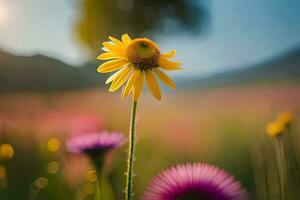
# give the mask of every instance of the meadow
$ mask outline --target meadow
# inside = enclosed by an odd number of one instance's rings
[[[265,134],[265,125],[271,121],[281,112],[292,112],[295,119],[292,125],[293,142],[299,141],[300,137],[299,133],[300,97],[300,85],[255,85],[213,88],[204,90],[179,90],[175,92],[164,93],[163,100],[159,102],[153,99],[150,94],[143,95],[138,106],[137,145],[134,182],[135,198],[139,199],[150,180],[160,171],[178,163],[193,162],[204,162],[216,165],[232,173],[243,185],[247,190],[251,199],[266,199],[267,191],[270,199],[279,199],[275,167],[276,163],[270,137]],[[78,199],[90,199],[94,190],[88,184],[87,172],[94,168],[85,156],[74,155],[66,151],[65,140],[73,134],[82,132],[106,130],[119,132],[127,136],[130,110],[130,99],[120,100],[119,93],[108,94],[107,90],[95,88],[87,90],[51,93],[31,93],[25,92],[0,94],[0,108],[1,142],[13,144],[14,152],[13,159],[4,162],[7,167],[7,182],[1,185],[6,191],[4,195],[9,195],[9,199]],[[106,177],[106,199],[122,199],[123,195],[126,164],[126,146],[111,153],[106,161],[104,171]],[[267,182],[262,167],[267,167]],[[299,161],[300,153],[296,146],[296,155]],[[269,188],[266,189],[265,180]],[[47,179],[38,179],[43,176]],[[110,182],[112,189],[108,186]]]

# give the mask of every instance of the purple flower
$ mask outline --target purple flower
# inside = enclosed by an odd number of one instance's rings
[[[178,165],[162,172],[157,176],[154,179],[150,184],[147,190],[144,194],[142,199],[145,200],[243,200],[247,199],[245,192],[242,188],[241,184],[237,181],[228,173],[216,167],[207,164],[199,163],[189,164]]]
[[[124,136],[122,134],[116,133],[101,132],[99,133],[92,133],[77,135],[69,139],[66,144],[69,151],[73,153],[83,153],[87,154],[93,158],[97,158],[102,156],[107,152],[124,144],[126,140]]]

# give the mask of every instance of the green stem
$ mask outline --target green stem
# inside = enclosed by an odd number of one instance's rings
[[[286,160],[285,157],[284,146],[281,134],[280,136],[275,137],[275,151],[277,163],[279,179],[280,183],[280,187],[281,197],[282,200],[285,200],[287,179],[287,169],[285,161]]]
[[[299,166],[294,145],[294,141],[293,139],[290,125],[288,125],[287,128],[286,139],[287,137],[287,144],[289,144],[289,150],[292,158],[293,166],[295,168],[296,174],[296,179],[298,180],[300,174],[299,171]]]
[[[126,200],[131,200],[132,198],[132,190],[133,186],[132,182],[133,176],[133,164],[134,160],[135,142],[135,131],[136,117],[137,101],[133,101],[131,113],[130,129],[129,142],[128,158],[127,163],[127,169],[126,176],[127,174],[126,181],[126,188],[125,190]]]
[[[103,200],[103,196],[101,182],[102,182],[101,180],[102,178],[101,169],[99,168],[96,169],[97,177],[97,182],[96,182],[98,189],[97,196],[99,200]]]

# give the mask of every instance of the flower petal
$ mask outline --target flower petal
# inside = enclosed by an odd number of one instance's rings
[[[106,80],[106,84],[107,84],[113,81],[117,78],[126,70],[127,70],[128,66],[125,67],[121,69],[117,72],[115,73]]]
[[[122,55],[119,55],[115,53],[110,52],[106,52],[102,54],[101,54],[96,58],[99,60],[108,60],[112,59],[121,58],[125,59],[126,57]]]
[[[176,86],[172,79],[168,76],[162,71],[156,68],[153,69],[154,71],[161,80],[163,82],[168,86],[173,89],[176,89]]]
[[[124,43],[117,39],[111,36],[109,36],[109,39],[117,45],[122,48],[126,48],[126,45]]]
[[[123,34],[122,36],[122,40],[124,44],[129,44],[131,41],[131,39],[128,34]]]
[[[128,61],[119,59],[115,59],[117,60],[112,60],[104,63],[100,65],[97,69],[98,72],[102,73],[106,73],[115,71],[122,68],[122,67],[128,63]]]
[[[138,78],[137,79],[135,84],[134,85],[134,100],[137,101],[141,93],[143,88],[144,78],[144,73],[140,73]]]
[[[116,54],[119,55],[125,56],[126,53],[125,50],[116,45],[111,42],[104,42],[103,45],[105,48],[111,52]]]
[[[161,94],[159,86],[157,81],[153,74],[150,70],[146,70],[145,72],[147,84],[151,92],[156,99],[161,100]]]
[[[120,88],[126,81],[128,78],[128,77],[130,74],[132,68],[130,65],[124,68],[126,69],[120,73],[120,75],[115,78],[112,83],[109,89],[110,92],[113,92]]]
[[[162,57],[166,59],[170,59],[174,57],[176,54],[176,50],[174,50],[176,49],[172,50],[166,53],[160,55],[162,56]]]
[[[130,92],[132,88],[136,82],[136,81],[139,76],[139,74],[142,72],[138,69],[135,69],[134,71],[128,80],[125,87],[124,88],[123,92],[122,93],[122,98],[127,97]]]
[[[177,70],[182,68],[180,67],[181,63],[177,62],[169,61],[167,59],[161,58],[159,60],[159,66],[166,70]]]

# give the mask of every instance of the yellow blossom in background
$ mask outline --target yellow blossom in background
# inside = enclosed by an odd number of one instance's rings
[[[292,113],[288,112],[283,112],[279,114],[277,118],[277,122],[278,121],[282,123],[286,126],[290,124],[293,120],[293,118],[294,118]]]
[[[0,165],[0,181],[1,181],[5,180],[6,176],[6,170],[5,166]]]
[[[61,146],[61,142],[56,138],[52,138],[48,140],[47,143],[47,147],[48,151],[53,152],[55,152],[59,150]]]
[[[109,90],[111,93],[123,86],[122,95],[122,99],[132,93],[135,101],[138,99],[143,88],[144,80],[145,79],[152,95],[159,100],[161,99],[161,92],[155,75],[165,84],[171,88],[176,90],[176,86],[172,79],[165,74],[164,70],[176,70],[181,69],[179,62],[175,62],[168,60],[175,56],[177,50],[173,50],[167,53],[162,54],[158,45],[152,41],[146,38],[131,39],[127,34],[124,34],[121,41],[113,37],[108,38],[112,41],[102,43],[106,52],[98,56],[98,60],[109,60],[98,67],[97,71],[101,73],[107,73],[117,71],[117,72],[107,79],[106,84],[111,83]]]
[[[93,183],[97,181],[97,174],[95,170],[91,170],[87,172],[86,178],[87,182]]]
[[[39,189],[43,189],[47,187],[48,185],[48,179],[44,177],[39,177],[35,182],[35,186]]]
[[[87,195],[91,195],[95,192],[95,188],[93,184],[91,183],[87,183],[83,186],[83,190]]]
[[[14,147],[13,149],[12,145],[8,144],[1,144],[0,147],[0,160],[8,160],[13,158],[14,154]]]
[[[59,171],[60,167],[59,162],[55,161],[52,161],[48,163],[47,166],[47,172],[50,174],[55,174]]]
[[[279,135],[282,134],[285,128],[285,125],[279,121],[272,121],[274,122],[269,122],[271,123],[267,124],[266,129],[267,130],[265,130],[268,135],[274,137]]]

